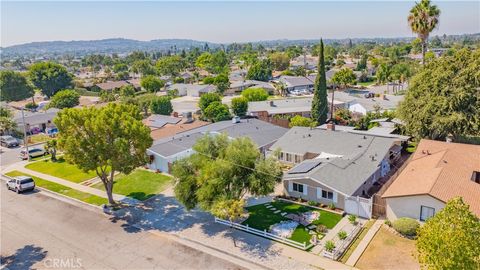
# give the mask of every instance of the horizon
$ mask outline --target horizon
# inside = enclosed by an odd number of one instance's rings
[[[186,39],[220,44],[253,42],[279,40],[317,40],[321,37],[325,39],[341,39],[408,38],[417,36],[408,28],[407,17],[408,11],[414,5],[414,1],[374,2],[352,1],[328,2],[276,2],[272,1],[260,2],[203,2],[199,1],[189,2],[77,2],[65,1],[49,2],[37,1],[33,2],[6,1],[2,3],[2,27],[1,48],[35,42],[69,41],[91,41],[122,38],[143,41],[170,39]],[[439,28],[432,32],[431,36],[473,34],[480,33],[480,1],[434,1],[441,11]]]

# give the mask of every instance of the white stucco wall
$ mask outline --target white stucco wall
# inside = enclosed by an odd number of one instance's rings
[[[173,155],[168,157],[164,157],[155,153],[149,151],[148,154],[150,155],[154,154],[154,161],[150,164],[148,164],[149,169],[155,170],[159,170],[162,172],[168,172],[168,164],[180,159],[190,156],[194,151],[193,149],[188,149],[186,150],[181,152],[175,155]]]
[[[359,113],[363,115],[366,115],[367,111],[361,104],[356,103],[352,103],[351,105],[350,103],[348,109],[353,113]]]
[[[388,219],[392,221],[402,217],[409,217],[420,221],[420,216],[421,206],[424,206],[434,208],[436,213],[445,207],[445,203],[442,202],[428,195],[415,195],[417,196],[396,197],[390,198],[386,198],[386,214]]]

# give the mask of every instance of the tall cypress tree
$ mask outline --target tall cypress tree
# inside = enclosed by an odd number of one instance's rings
[[[323,39],[320,42],[319,56],[318,69],[318,74],[317,74],[314,86],[314,97],[313,97],[311,113],[313,119],[320,125],[326,122],[327,118],[328,109],[327,92],[327,87],[325,69],[324,52],[324,48]]]

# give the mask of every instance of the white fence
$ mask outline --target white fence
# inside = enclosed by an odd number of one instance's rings
[[[344,211],[350,214],[370,219],[372,216],[372,198],[369,199],[356,196],[345,197],[345,207]]]
[[[248,224],[244,225],[237,223],[229,221],[215,217],[215,222],[235,228],[241,230],[254,234],[267,238],[286,244],[303,250],[306,250],[313,246],[311,243],[307,245],[305,242],[301,243],[282,237],[275,235],[270,233],[265,230],[262,231],[254,228],[249,227]]]
[[[336,260],[342,256],[342,255],[350,245],[360,231],[362,227],[360,226],[355,226],[355,227],[347,237],[346,239],[338,241],[341,243],[335,243],[336,246],[333,251],[330,252],[325,249],[322,251],[323,256],[329,258],[333,260]]]

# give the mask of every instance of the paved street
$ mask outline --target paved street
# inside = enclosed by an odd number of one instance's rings
[[[16,147],[12,148],[8,148],[1,146],[0,147],[1,151],[0,156],[0,164],[2,168],[13,164],[22,160],[18,157],[20,156],[20,152],[23,148],[23,146]],[[43,149],[43,144],[39,144],[34,146],[28,146],[31,148],[38,148]]]
[[[120,221],[114,222],[102,214],[81,208],[44,195],[39,192],[19,195],[5,189],[3,180],[0,184],[1,194],[1,252],[2,266],[11,269],[29,269],[33,268],[44,269],[54,268],[58,269],[73,268],[98,269],[241,269],[238,266],[218,258],[183,245],[169,239],[146,232],[128,228],[129,226]]]

